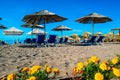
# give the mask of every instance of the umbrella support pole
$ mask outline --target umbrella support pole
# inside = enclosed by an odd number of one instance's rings
[[[119,31],[119,37],[120,35],[120,29]]]
[[[61,37],[63,37],[63,31],[61,31]]]
[[[44,18],[44,29],[45,41],[47,40],[46,37],[46,20]],[[46,46],[46,42],[44,45]]]
[[[46,37],[46,20],[44,18],[44,29],[45,39]]]
[[[92,20],[92,35],[94,35],[94,22]]]
[[[32,36],[31,34],[31,46],[32,44],[33,34]],[[32,35],[33,33],[33,27],[32,29]]]

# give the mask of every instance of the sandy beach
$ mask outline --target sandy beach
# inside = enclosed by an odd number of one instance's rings
[[[72,73],[72,71],[76,64],[81,61],[84,61],[94,55],[98,56],[101,60],[105,60],[113,58],[115,55],[120,53],[120,46],[119,42],[118,44],[108,43],[110,44],[106,43],[102,45],[84,46],[69,45],[58,47],[46,47],[48,48],[42,47],[21,47],[17,45],[11,46],[6,45],[4,46],[0,46],[0,77],[1,77],[10,73],[15,72],[17,71],[16,66],[23,67],[31,66],[36,65],[42,65],[46,64],[52,67],[56,67],[60,69],[60,72],[59,77],[67,77],[66,75],[66,71],[70,76]]]

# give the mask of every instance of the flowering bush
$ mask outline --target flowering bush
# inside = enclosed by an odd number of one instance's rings
[[[109,80],[113,78],[115,78],[120,79],[120,55],[117,55],[116,57],[110,60],[105,61],[101,61],[101,63],[99,59],[97,56],[93,56],[84,63],[83,62],[79,62],[75,68],[73,69],[74,79],[79,80]]]
[[[72,78],[75,80],[109,80],[115,78],[113,79],[118,79],[120,80],[120,55],[117,55],[116,57],[110,60],[104,61],[100,61],[100,60],[97,56],[93,56],[89,59],[88,59],[83,63],[84,62],[79,62],[76,66],[75,68],[74,66],[73,73],[74,77]],[[49,66],[45,65],[44,67],[37,65],[34,66],[30,68],[28,67],[21,68],[23,69],[18,68],[18,73],[14,74],[12,73],[8,75],[7,76],[2,78],[1,80],[46,80],[55,79],[55,76],[59,74],[59,69],[57,68],[53,68],[53,69]],[[51,77],[48,76],[52,73],[53,73],[53,76]]]
[[[59,74],[59,69],[57,68],[53,68],[53,69],[50,67],[46,65],[44,67],[37,65],[33,66],[32,68],[26,67],[25,67],[21,69],[17,67],[18,69],[18,73],[14,74],[12,73],[7,76],[1,79],[4,80],[49,80],[50,78],[49,79],[49,74],[53,72],[53,77],[51,78],[55,78],[55,76]]]

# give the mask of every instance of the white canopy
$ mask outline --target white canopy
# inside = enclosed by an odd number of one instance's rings
[[[41,30],[37,28],[36,28],[31,31],[26,34],[32,35],[37,34],[44,34],[44,31]]]
[[[14,27],[9,28],[11,29],[4,30],[4,34],[7,35],[22,35],[23,33],[23,31]]]

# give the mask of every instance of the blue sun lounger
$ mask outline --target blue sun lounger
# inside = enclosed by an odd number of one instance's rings
[[[36,43],[38,47],[40,44],[40,46],[44,45],[45,46],[46,45],[45,36],[46,35],[38,35],[37,38],[36,42],[37,41]]]
[[[84,40],[82,43],[81,41],[82,45],[92,45],[96,43],[97,36],[92,36],[91,38],[86,41]]]
[[[53,44],[55,47],[57,43],[57,38],[56,40],[57,36],[58,35],[49,35],[49,38],[46,43],[47,43],[47,46],[50,46],[50,44]]]
[[[97,40],[96,43],[99,44],[102,42],[103,42],[104,36],[100,36]]]

